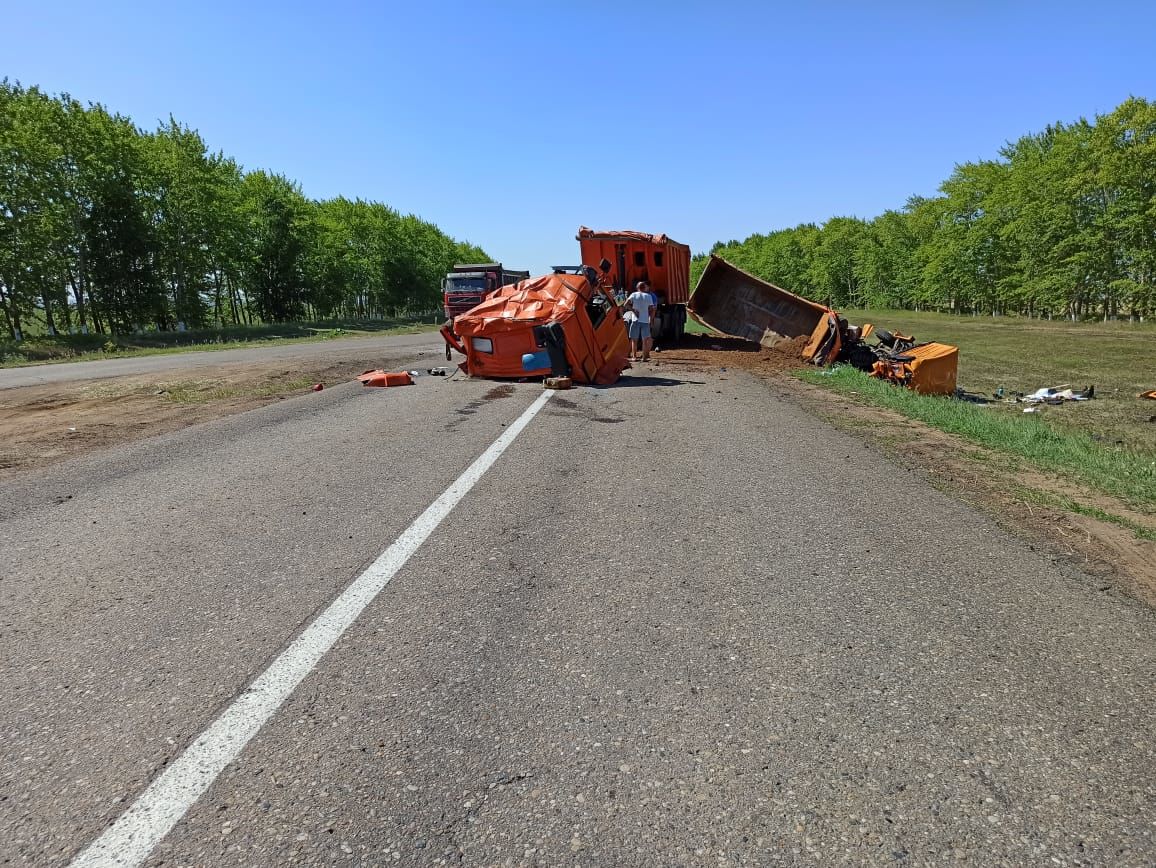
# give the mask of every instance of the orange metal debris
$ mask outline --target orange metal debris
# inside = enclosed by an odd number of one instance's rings
[[[811,334],[810,339],[802,353],[802,357],[805,361],[821,366],[833,362],[839,355],[842,345],[841,329],[838,315],[833,311],[828,309],[815,327]]]
[[[383,387],[389,387],[407,385],[413,385],[414,381],[408,372],[387,372],[383,370],[370,370],[356,377],[364,386]]]
[[[904,351],[898,360],[882,360],[875,362],[871,376],[903,385],[922,395],[952,395],[956,392],[958,361],[958,347],[937,343],[927,343]]]

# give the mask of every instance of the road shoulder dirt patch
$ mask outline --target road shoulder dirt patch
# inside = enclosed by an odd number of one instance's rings
[[[341,349],[287,362],[283,359],[256,359],[212,367],[198,366],[184,370],[29,386],[0,390],[0,478],[113,446],[169,432],[309,393],[316,382],[328,387],[351,381],[358,373],[383,365],[381,348],[368,346],[363,350]],[[409,356],[429,355],[414,351]]]

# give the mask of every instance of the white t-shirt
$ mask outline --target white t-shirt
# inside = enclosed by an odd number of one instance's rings
[[[637,316],[638,321],[645,324],[650,322],[650,306],[657,307],[657,301],[654,295],[648,292],[636,291],[627,296],[626,305],[628,308],[632,306]]]

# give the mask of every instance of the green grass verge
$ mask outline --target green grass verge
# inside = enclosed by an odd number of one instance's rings
[[[0,368],[132,356],[168,354],[195,351],[211,351],[283,344],[316,342],[348,337],[418,333],[436,330],[441,322],[428,316],[374,321],[331,321],[231,327],[181,332],[149,332],[139,335],[106,336],[102,335],[70,335],[33,337],[22,342],[0,341]]]
[[[1096,489],[1121,498],[1145,511],[1152,511],[1156,504],[1156,456],[1104,445],[1083,432],[1056,429],[1035,415],[1000,413],[996,405],[984,406],[952,398],[924,396],[872,378],[848,365],[824,370],[804,370],[797,373],[801,379],[852,397],[863,403],[883,407],[996,451],[1020,457],[1043,469],[1073,477]]]
[[[688,318],[685,324],[685,332],[688,334],[714,334],[711,330],[703,326],[696,321],[690,318]]]
[[[1088,433],[1111,445],[1120,442],[1127,448],[1156,457],[1156,422],[1148,421],[1156,415],[1156,402],[1138,399],[1138,393],[1156,387],[1156,323],[1100,322],[1077,323],[1009,317],[966,316],[891,310],[851,310],[843,312],[852,323],[872,322],[879,326],[915,335],[920,341],[940,341],[960,347],[958,385],[969,392],[989,396],[1002,386],[1008,392],[1030,393],[1038,388],[1069,384],[1078,389],[1095,384],[1098,400],[1049,409],[1045,416],[1048,425],[1059,430]],[[1016,416],[1022,408],[1004,405],[994,411]]]
[[[1043,506],[1056,508],[1094,518],[1100,521],[1111,523],[1128,530],[1138,539],[1156,542],[1156,532],[1128,519],[1095,507],[1090,507],[1069,498],[1023,486],[1015,486],[1015,492],[1022,500]]]

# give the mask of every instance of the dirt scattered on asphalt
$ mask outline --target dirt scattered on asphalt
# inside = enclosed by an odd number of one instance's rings
[[[502,384],[487,391],[482,397],[486,400],[494,400],[509,397],[515,394],[515,390],[513,386],[508,384]]]
[[[660,350],[651,357],[661,366],[667,365],[688,370],[702,371],[724,369],[741,369],[765,376],[785,373],[805,366],[801,354],[809,339],[804,335],[778,344],[771,348],[764,348],[757,344],[735,338],[704,335],[686,335],[681,344],[669,350]]]

